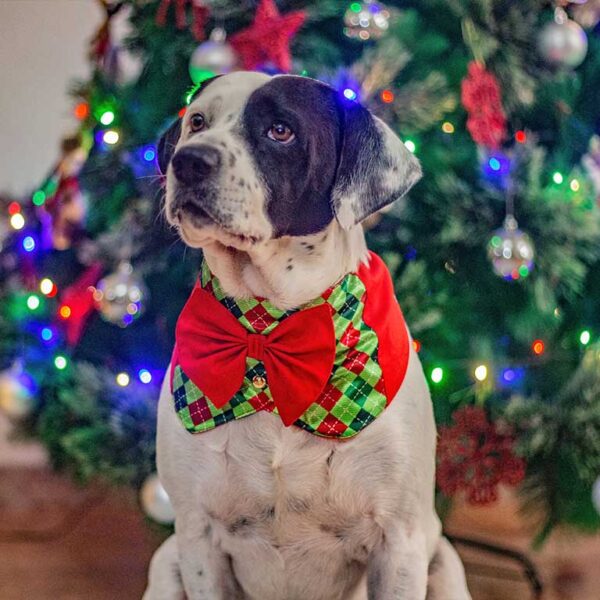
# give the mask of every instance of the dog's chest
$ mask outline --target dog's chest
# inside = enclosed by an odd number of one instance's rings
[[[381,535],[382,521],[390,506],[398,507],[400,468],[396,458],[394,444],[386,442],[385,427],[371,427],[380,430],[380,436],[366,431],[350,441],[340,442],[322,439],[295,428],[284,428],[276,416],[263,413],[241,421],[228,424],[209,433],[189,437],[195,457],[202,456],[202,462],[194,468],[194,488],[199,492],[195,499],[208,518],[214,535],[226,551],[234,557],[242,549],[253,552],[275,551],[285,563],[310,549],[313,555],[338,556],[345,563],[364,560]]]

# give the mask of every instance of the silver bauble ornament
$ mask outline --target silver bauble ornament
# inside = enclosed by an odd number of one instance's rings
[[[140,501],[143,509],[146,515],[155,521],[162,524],[172,524],[175,519],[175,513],[167,493],[160,481],[157,474],[153,473],[146,478],[142,486],[140,493]]]
[[[373,0],[365,0],[361,2],[353,2],[346,11],[344,17],[344,33],[348,38],[364,41],[372,39],[379,39],[388,31],[391,15],[390,10],[382,4]]]
[[[0,373],[0,410],[12,420],[17,421],[24,419],[30,415],[35,406],[35,400],[31,390],[33,386],[31,378],[24,372],[22,366],[18,361],[12,367]]]
[[[597,512],[600,514],[600,475],[595,481],[592,487],[592,502]]]
[[[586,33],[578,23],[568,18],[567,14],[561,9],[557,9],[554,20],[545,25],[539,34],[538,43],[539,50],[544,59],[552,65],[573,68],[579,66],[583,61],[587,53],[588,42]]]
[[[220,28],[215,28],[211,33],[209,39],[198,46],[191,55],[189,65],[189,71],[192,81],[196,84],[206,79],[215,75],[229,72],[237,65],[237,58],[236,54],[232,48],[226,41],[225,31]]]
[[[513,215],[507,215],[503,227],[496,230],[490,240],[488,247],[488,255],[492,263],[495,273],[507,280],[518,280],[528,276],[534,265],[534,246],[529,236],[518,228],[518,224]]]
[[[117,271],[101,279],[96,288],[94,298],[101,316],[108,322],[125,327],[141,316],[144,311],[148,295],[147,290],[141,278],[137,276],[129,262],[123,262],[118,266]]]

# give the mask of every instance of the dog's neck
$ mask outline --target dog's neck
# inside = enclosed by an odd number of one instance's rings
[[[218,242],[212,243],[203,248],[205,258],[210,269],[218,278],[225,293],[232,297],[263,297],[282,310],[292,309],[303,305],[317,297],[348,273],[356,270],[360,262],[367,259],[367,249],[362,227],[358,225],[347,231],[343,229],[334,221],[323,231],[314,235],[298,237],[286,237],[262,243],[243,251],[228,247]]]

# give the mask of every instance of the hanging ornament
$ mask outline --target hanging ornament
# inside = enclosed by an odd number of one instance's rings
[[[140,317],[144,311],[148,293],[142,279],[137,276],[129,262],[123,262],[118,266],[117,271],[105,277],[98,283],[94,296],[96,305],[104,320],[120,326],[125,327]]]
[[[251,70],[271,64],[282,72],[289,72],[291,68],[291,59],[289,45],[291,39],[304,22],[306,16],[304,11],[293,11],[281,16],[278,10],[274,0],[260,0],[253,23],[247,28],[230,37],[230,43],[241,59],[244,69]]]
[[[600,475],[595,481],[592,487],[592,502],[597,512],[600,514]]]
[[[146,515],[155,521],[162,524],[172,524],[175,519],[175,513],[167,493],[160,481],[157,474],[153,473],[146,478],[142,486],[140,493],[140,501],[143,509]]]
[[[29,416],[35,407],[35,400],[33,394],[34,384],[30,376],[24,372],[21,361],[15,361],[12,367],[0,373],[0,410],[9,417],[12,421],[19,421],[24,419]]]
[[[197,41],[201,41],[205,39],[205,35],[204,28],[208,20],[210,13],[209,9],[203,4],[201,0],[161,0],[156,13],[155,22],[161,27],[165,26],[169,8],[173,3],[175,11],[175,22],[177,29],[181,30],[187,28],[187,21],[186,8],[188,4],[191,5],[191,16],[192,24],[191,31]]]
[[[463,80],[461,86],[461,100],[468,113],[467,128],[474,141],[492,149],[497,149],[506,137],[506,117],[502,106],[500,86],[495,76],[487,70],[484,65],[476,61],[471,61],[468,66],[468,74]]]
[[[378,40],[388,31],[390,22],[391,14],[389,9],[382,4],[373,0],[366,0],[362,2],[353,2],[346,11],[344,17],[344,33],[348,38],[364,41],[372,39]]]
[[[217,74],[227,73],[235,67],[237,61],[237,57],[230,44],[226,42],[226,34],[224,29],[220,28],[215,28],[211,33],[208,41],[203,42],[195,49],[190,58],[189,69],[190,76],[193,82],[197,84],[204,80]]]
[[[518,228],[518,224],[513,215],[509,213],[505,219],[503,227],[496,230],[490,240],[488,247],[488,255],[495,273],[507,280],[517,280],[528,276],[534,265],[534,246],[529,236]]]
[[[497,486],[502,483],[513,486],[521,482],[525,474],[525,461],[514,453],[515,437],[509,432],[501,431],[497,424],[489,421],[483,408],[476,406],[464,406],[453,413],[453,425],[439,428],[439,438],[437,450],[437,483],[441,491],[449,497],[462,490],[466,491],[467,501],[473,504],[488,504],[497,500]]]
[[[541,55],[550,65],[562,67],[575,68],[583,62],[587,53],[588,44],[587,35],[580,25],[569,18],[565,10],[560,7],[555,8],[554,20],[543,26],[538,39],[538,47]]]

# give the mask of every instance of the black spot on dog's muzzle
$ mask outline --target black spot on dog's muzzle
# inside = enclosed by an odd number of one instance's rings
[[[174,174],[178,181],[189,186],[194,186],[208,179],[218,173],[221,165],[221,152],[217,149],[211,146],[205,144],[203,145],[195,145],[182,148],[172,157],[172,166]]]

